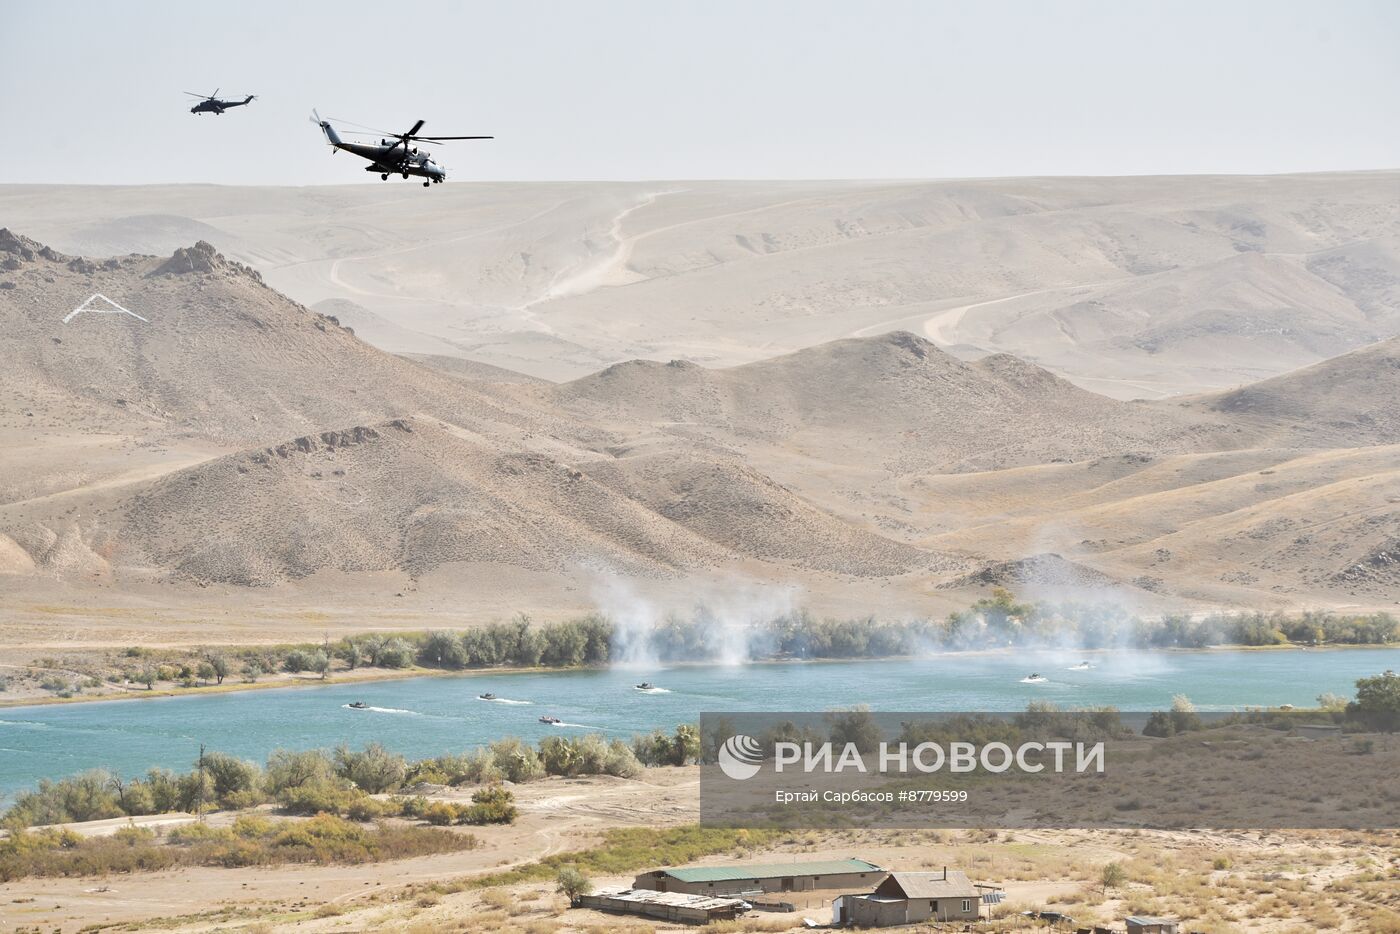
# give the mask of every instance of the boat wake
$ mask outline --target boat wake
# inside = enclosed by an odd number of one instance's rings
[[[414,716],[424,716],[421,712],[405,709],[373,706],[355,707],[348,703],[341,705],[343,708],[348,709],[391,714]]]
[[[656,687],[644,688],[634,687],[634,689],[640,693],[651,694],[668,694],[673,693],[668,689]]]
[[[1044,677],[1035,676],[1031,677],[1021,678],[1019,683],[1028,684],[1037,684],[1048,683],[1049,679]]]
[[[494,698],[479,698],[478,699],[484,702],[504,704],[509,705],[533,705],[533,701],[512,699],[498,697]]]

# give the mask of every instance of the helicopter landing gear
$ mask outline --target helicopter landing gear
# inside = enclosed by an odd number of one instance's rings
[[[404,172],[402,173],[401,174],[403,179],[406,180],[410,177],[408,172]]]
[[[383,173],[382,175],[381,173],[381,180],[386,180],[387,182],[388,175],[387,173]]]
[[[423,187],[429,187],[431,182],[427,181],[426,180],[423,184]]]

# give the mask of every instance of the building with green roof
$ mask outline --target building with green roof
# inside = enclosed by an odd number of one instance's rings
[[[883,880],[888,873],[880,867],[863,859],[851,859],[754,864],[678,867],[648,871],[636,877],[633,888],[640,889],[698,894],[723,894],[788,892],[871,886]]]

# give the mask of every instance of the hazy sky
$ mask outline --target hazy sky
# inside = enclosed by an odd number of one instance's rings
[[[350,156],[331,157],[307,117],[310,110],[390,130],[426,118],[426,132],[497,135],[500,139],[432,148],[456,179],[563,179],[942,177],[1050,174],[1247,173],[1400,167],[1400,4],[1392,0],[1101,2],[906,2],[793,0],[414,2],[128,2],[0,0],[0,182],[301,184],[371,181]],[[223,116],[190,116],[184,91],[211,91],[218,85],[226,97],[251,91],[261,100]]]

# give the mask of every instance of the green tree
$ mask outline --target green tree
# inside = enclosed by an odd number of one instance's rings
[[[1101,871],[1100,878],[1103,894],[1106,895],[1110,889],[1115,889],[1123,886],[1127,881],[1127,872],[1119,862],[1113,862],[1105,865]]]
[[[369,794],[378,794],[392,790],[403,782],[407,773],[407,765],[403,756],[390,752],[379,743],[370,743],[362,751],[353,751],[341,744],[334,752],[335,773]]]
[[[222,801],[239,792],[250,792],[257,788],[261,780],[261,771],[257,765],[220,752],[205,753],[203,760],[204,767],[212,783],[214,797]]]
[[[226,656],[219,654],[215,654],[208,657],[207,662],[213,672],[213,676],[217,684],[222,684],[224,680],[230,672],[230,662]]]
[[[1348,713],[1377,729],[1388,730],[1400,729],[1400,675],[1390,669],[1374,677],[1358,679],[1356,698],[1347,708]]]
[[[562,866],[556,874],[556,891],[572,900],[583,895],[589,894],[593,889],[591,881],[574,866]]]
[[[882,732],[869,708],[862,705],[847,711],[829,714],[825,717],[829,725],[830,740],[837,754],[846,744],[851,744],[862,754],[875,751],[879,746],[882,736]]]
[[[470,660],[469,654],[460,638],[449,632],[430,632],[418,650],[418,660],[422,664],[449,669],[460,669],[466,667]]]
[[[1175,732],[1182,733],[1203,729],[1203,725],[1193,703],[1183,694],[1174,695],[1170,716]]]
[[[213,681],[216,677],[216,672],[212,664],[207,660],[199,663],[196,669],[196,674],[199,679],[206,683]]]
[[[335,648],[335,655],[345,661],[348,669],[353,671],[364,661],[364,654],[359,642],[351,638],[346,638]]]
[[[699,730],[694,724],[684,723],[677,726],[674,737],[674,765],[684,765],[689,762],[698,761],[701,753],[701,746]]]
[[[274,751],[268,758],[266,766],[266,782],[268,791],[276,795],[288,789],[303,787],[310,784],[331,782],[336,777],[333,761],[321,750],[293,751],[280,749]]]

